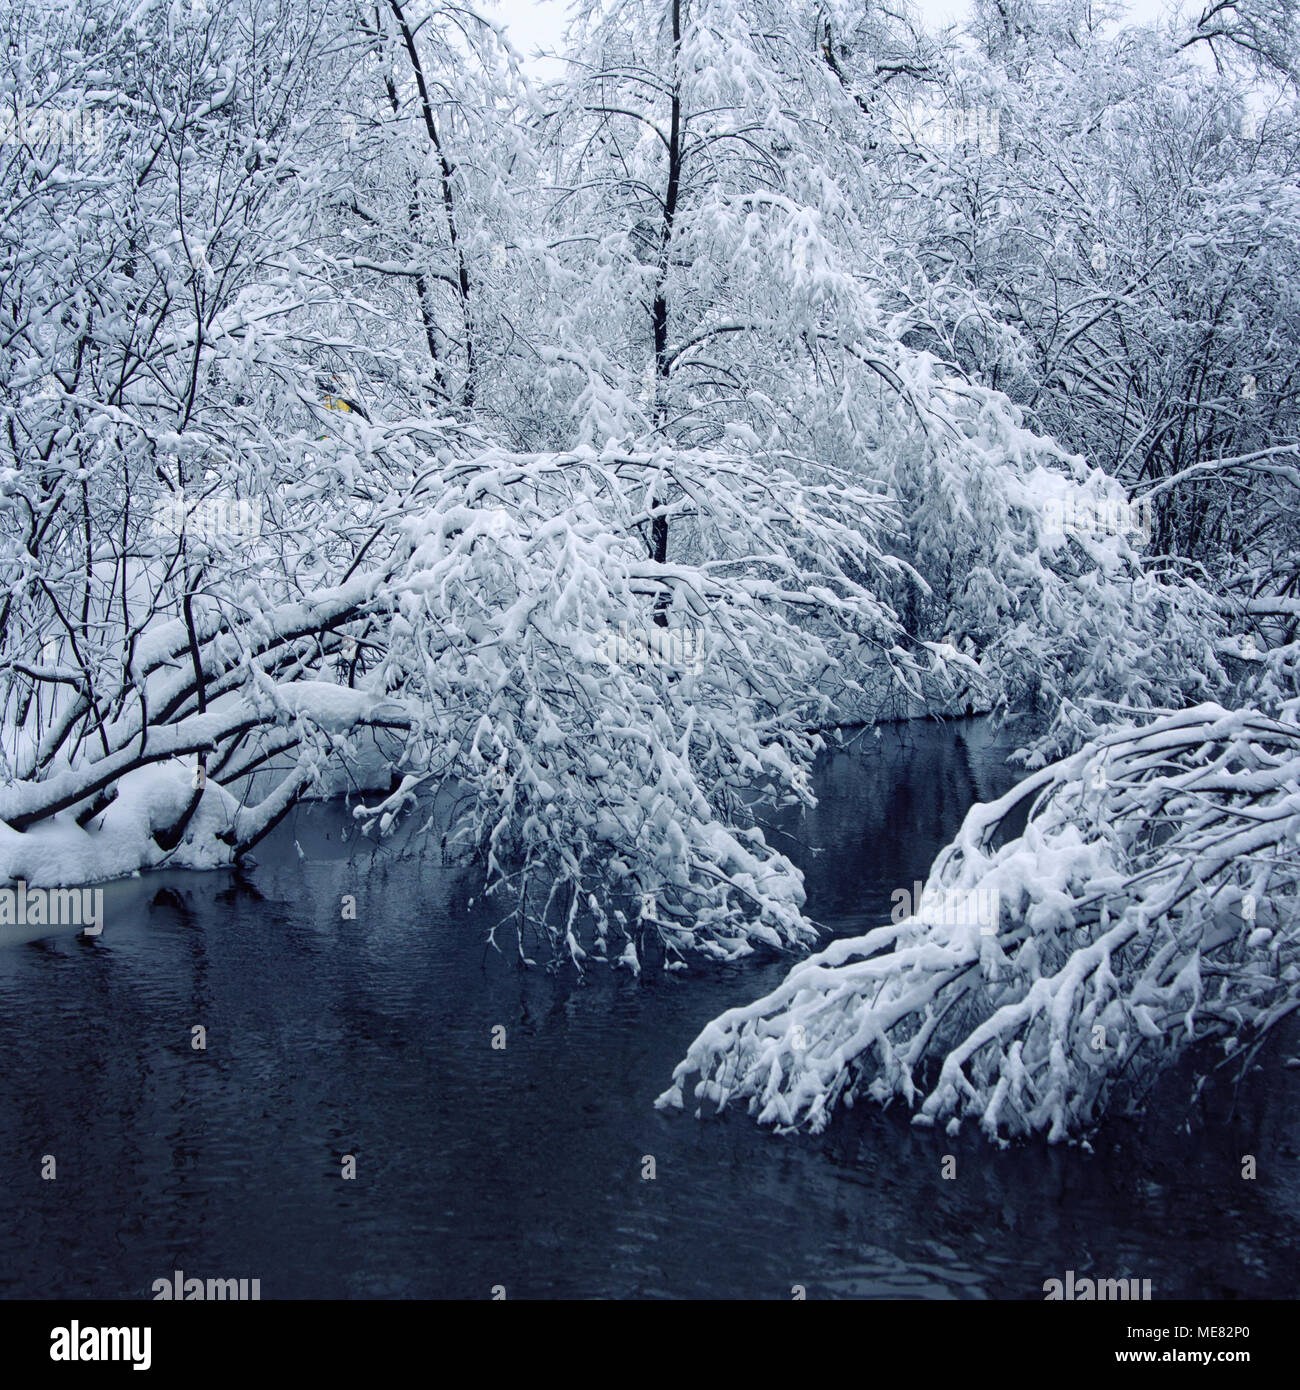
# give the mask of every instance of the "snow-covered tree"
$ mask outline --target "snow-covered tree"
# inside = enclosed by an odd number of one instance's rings
[[[1218,593],[1237,627],[1249,627],[1252,600],[1293,593],[1293,474],[1300,432],[1295,361],[1300,352],[1296,247],[1296,111],[1285,91],[1254,92],[1243,80],[1197,67],[1165,32],[1105,24],[1112,16],[1091,6],[1032,4],[978,7],[973,30],[981,44],[981,99],[997,106],[996,150],[967,143],[926,153],[908,178],[924,190],[901,241],[917,269],[908,300],[931,313],[923,332],[932,349],[1023,404],[1033,425],[1114,476],[1150,515],[1148,554]],[[939,87],[952,94],[970,90],[969,59],[958,53]]]
[[[899,566],[883,549],[896,523],[889,499],[821,459],[757,473],[733,440],[704,449],[654,435],[560,452],[508,453],[489,436],[473,344],[485,316],[468,307],[453,354],[409,368],[424,312],[400,287],[434,257],[482,246],[483,231],[448,222],[431,242],[407,237],[399,264],[356,255],[354,134],[338,122],[338,84],[365,110],[378,40],[353,14],[238,7],[121,27],[106,38],[112,92],[145,92],[136,103],[108,97],[103,146],[79,168],[79,150],[18,150],[6,168],[15,207],[5,230],[9,390],[4,522],[4,869],[31,882],[95,878],[161,864],[218,865],[244,855],[303,794],[364,780],[394,792],[372,809],[381,829],[421,786],[452,782],[470,790],[467,848],[482,853],[494,878],[518,877],[522,915],[581,958],[583,931],[604,951],[638,922],[678,953],[693,946],[724,955],[808,938],[798,874],[752,827],[749,792],[808,799],[807,772],[833,690],[855,683],[836,658],[863,647],[877,676],[912,663],[878,579]],[[419,90],[433,81],[419,46],[411,62],[418,120],[436,156]],[[24,52],[67,51],[69,37],[23,29]],[[670,520],[686,540],[681,556],[664,557],[653,538]],[[447,188],[442,165],[426,151],[416,177]],[[454,273],[453,318],[469,305]]]
[[[1198,706],[1138,728],[1119,728],[1064,761],[1038,771],[994,803],[977,805],[931,871],[920,902],[893,923],[833,945],[794,967],[776,991],[722,1015],[699,1034],[658,1105],[680,1108],[691,1076],[700,1106],[742,1103],[763,1123],[818,1130],[854,1095],[906,1104],[918,1124],[945,1124],[952,1133],[967,1119],[998,1140],[1042,1132],[1055,1142],[1094,1128],[1108,1104],[1141,1099],[1164,1065],[1196,1042],[1219,1041],[1224,1065],[1247,1066],[1271,1027],[1300,1007],[1300,935],[1296,911],[1300,880],[1300,728],[1294,703],[1277,719],[1253,710]],[[1027,810],[1025,830],[1008,839],[1006,825]]]

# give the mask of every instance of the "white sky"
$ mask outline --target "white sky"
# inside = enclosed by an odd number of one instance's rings
[[[538,48],[558,47],[569,0],[489,0],[488,6],[507,26],[512,44],[527,58]],[[913,0],[926,22],[935,28],[964,19],[969,11],[969,0]],[[1130,21],[1150,22],[1169,6],[1169,0],[1127,0],[1126,7]]]

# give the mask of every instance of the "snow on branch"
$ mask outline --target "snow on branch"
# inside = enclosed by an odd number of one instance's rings
[[[796,966],[773,993],[721,1015],[699,1034],[657,1105],[680,1108],[690,1076],[699,1106],[743,1103],[761,1123],[820,1131],[838,1103],[863,1094],[884,1104],[900,1098],[914,1111],[914,1123],[958,1125],[968,1118],[995,1140],[1042,1133],[1055,1142],[1091,1129],[1116,1100],[1136,1101],[1161,1067],[1193,1044],[1215,1038],[1230,1063],[1300,1003],[1300,727],[1294,702],[1277,717],[1207,704],[1114,732],[1029,777],[996,802],[976,806],[932,868],[918,912],[904,920],[837,943]],[[928,904],[990,901],[1001,904],[995,925],[980,913],[933,910]],[[1017,814],[1028,815],[1023,831],[1006,840]]]

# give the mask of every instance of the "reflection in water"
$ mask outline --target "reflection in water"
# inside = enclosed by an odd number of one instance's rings
[[[486,1297],[500,1283],[511,1297],[787,1297],[798,1283],[813,1297],[1041,1297],[1043,1281],[1069,1269],[1151,1278],[1156,1297],[1291,1295],[1296,1267],[1300,1073],[1278,1067],[1279,1039],[1236,1095],[1217,1090],[1190,1112],[1181,1104],[1195,1067],[1172,1079],[1142,1125],[1120,1119],[1101,1132],[1094,1153],[1036,1145],[997,1151],[969,1132],[954,1138],[912,1128],[902,1113],[859,1104],[817,1139],[773,1137],[741,1114],[700,1122],[651,1107],[692,1037],[708,1019],[775,986],[789,961],[757,960],[676,974],[521,970],[483,945],[502,908],[479,899],[476,871],[450,864],[414,830],[379,845],[359,837],[344,806],[305,807],[259,849],[260,864],[241,874],[162,874],[106,886],[103,937],[64,935],[0,947],[0,1291],[10,1296],[147,1297],[154,1279],[172,1274],[261,1279],[263,1297]],[[823,760],[813,814],[782,813],[769,829],[807,871],[810,913],[838,935],[888,919],[891,892],[919,880],[970,804],[1009,786],[1004,740],[979,720],[870,730]],[[1261,1154],[1259,1180],[1240,1181],[1240,1156]],[[43,1154],[56,1156],[57,1181],[39,1180]],[[957,1180],[940,1178],[941,1155],[957,1157]],[[356,1181],[340,1178],[342,1155],[356,1155]],[[342,918],[343,895],[356,896],[356,921]],[[507,1030],[504,1051],[490,1046],[496,1024]],[[191,1047],[194,1026],[206,1029],[206,1050]],[[645,1155],[655,1157],[655,1180],[641,1179]]]

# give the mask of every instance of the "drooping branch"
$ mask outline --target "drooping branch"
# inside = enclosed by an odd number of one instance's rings
[[[996,802],[975,807],[931,871],[921,901],[901,920],[833,946],[797,966],[772,994],[722,1015],[699,1035],[658,1104],[681,1107],[685,1083],[697,1073],[696,1098],[720,1107],[740,1101],[763,1123],[820,1130],[849,1091],[906,1101],[919,1123],[956,1125],[968,1117],[994,1138],[1042,1132],[1057,1141],[1093,1127],[1116,1094],[1201,1040],[1218,1037],[1231,1055],[1300,1006],[1300,859],[1294,851],[1300,824],[1300,706],[1292,704],[1280,718],[1206,705],[1112,734],[1030,777]],[[1028,825],[1017,838],[999,844],[1006,823],[1028,806]]]

